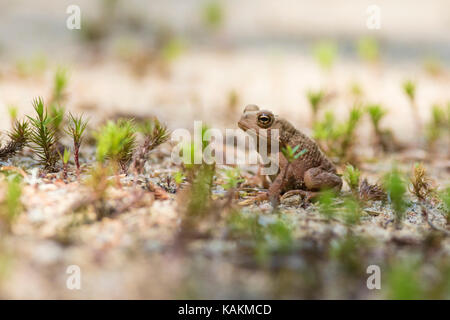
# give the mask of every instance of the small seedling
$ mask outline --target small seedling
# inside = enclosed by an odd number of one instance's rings
[[[53,84],[53,88],[50,106],[48,112],[51,119],[51,123],[54,128],[55,132],[55,140],[58,144],[61,134],[62,128],[65,118],[65,109],[62,105],[64,102],[66,95],[65,91],[67,86],[68,80],[68,74],[66,69],[60,67],[56,71],[54,75]]]
[[[244,180],[241,176],[239,168],[233,168],[225,170],[225,178],[224,176],[225,183],[222,185],[225,190],[235,190],[238,186],[240,183],[244,182]]]
[[[442,63],[438,57],[430,55],[431,56],[428,56],[424,59],[423,64],[425,71],[430,75],[434,77],[436,77],[440,76],[443,72],[444,68],[443,69]]]
[[[233,89],[228,92],[227,101],[227,107],[229,112],[234,113],[237,111],[237,108],[240,103],[240,98],[238,93],[237,90]]]
[[[135,128],[132,120],[119,120],[116,122],[108,121],[100,130],[96,135],[97,143],[96,158],[100,163],[104,163],[107,159],[111,159],[123,172],[126,172],[129,163],[132,158],[136,143]]]
[[[212,204],[211,197],[214,179],[216,172],[216,166],[215,162],[209,164],[203,161],[198,164],[194,164],[195,154],[197,153],[201,154],[201,150],[204,150],[210,143],[206,138],[206,133],[208,128],[205,124],[202,128],[201,134],[202,138],[202,147],[193,142],[185,144],[182,150],[183,164],[186,174],[186,181],[190,184],[179,197],[178,201],[183,203],[183,217],[180,233],[178,239],[182,239],[188,237],[194,232],[198,232],[198,223],[209,217],[213,218],[218,216],[211,214],[217,212],[212,210]]]
[[[320,194],[318,198],[318,209],[320,214],[322,215],[327,219],[333,219],[336,213],[336,209],[334,205],[335,201],[336,195],[334,191],[330,189],[326,190],[323,190]]]
[[[163,60],[169,63],[175,60],[179,57],[185,52],[186,48],[186,42],[179,38],[171,38],[170,40],[165,43],[161,49],[161,56]]]
[[[447,131],[450,131],[450,100],[447,104],[447,110],[446,114],[447,126],[446,125]]]
[[[380,104],[371,104],[367,106],[367,110],[375,130],[375,132],[381,132],[379,125],[380,122],[383,117],[387,114],[387,110],[383,108]]]
[[[316,123],[319,110],[324,100],[325,94],[323,90],[318,90],[320,91],[308,91],[307,93],[307,97],[311,108],[312,114],[312,122],[313,126]]]
[[[338,49],[335,43],[327,41],[325,41],[316,44],[313,49],[313,53],[316,60],[319,65],[323,70],[327,70],[327,71],[331,69],[336,59],[338,51]]]
[[[101,163],[97,163],[90,171],[87,179],[85,183],[91,190],[91,202],[93,205],[96,215],[99,220],[110,213],[111,210],[108,210],[107,203],[107,191],[111,184],[111,182],[108,178],[112,172],[111,167]]]
[[[355,99],[358,100],[364,95],[364,93],[363,89],[359,83],[355,82],[351,84],[350,88],[350,92]]]
[[[329,154],[335,155],[337,152],[334,141],[337,141],[338,137],[336,131],[336,121],[334,113],[331,111],[327,111],[324,116],[324,118],[322,121],[318,121],[314,126],[314,137],[319,143],[324,150]]]
[[[156,117],[154,119],[145,123],[137,129],[144,135],[144,140],[142,144],[138,149],[133,158],[133,167],[137,174],[142,173],[146,159],[148,153],[156,148],[168,140],[170,136],[170,133],[166,126],[160,123],[160,122]]]
[[[203,8],[202,17],[203,15],[203,21],[206,27],[211,30],[216,30],[222,25],[224,18],[224,14],[222,6],[219,1],[215,0],[216,1],[210,1],[205,4]]]
[[[54,129],[55,133],[55,142],[58,143],[61,136],[62,127],[64,120],[65,110],[66,109],[60,106],[59,106],[54,103],[53,102],[50,106],[49,111],[49,116],[51,120],[51,125]]]
[[[22,194],[22,188],[19,176],[17,175],[13,175],[8,177],[7,184],[7,188],[6,193],[4,199],[0,203],[0,217],[4,222],[6,224],[7,230],[11,231],[11,226],[17,217],[20,213],[22,209],[20,198]]]
[[[64,153],[62,155],[58,150],[58,153],[60,157],[61,161],[63,165],[63,179],[67,179],[68,175],[68,163],[70,159],[70,152],[68,149],[64,149]]]
[[[35,54],[34,56],[28,59],[18,59],[15,64],[16,70],[19,76],[23,77],[27,77],[35,75],[42,75],[47,67],[47,59],[45,55],[41,54]]]
[[[178,197],[178,200],[183,216],[179,233],[176,242],[183,246],[186,242],[185,240],[190,239],[193,235],[203,232],[199,230],[199,226],[205,221],[209,219],[215,219],[218,217],[217,210],[213,210],[213,203],[211,199],[212,190],[215,173],[216,171],[215,164],[211,164],[201,163],[203,164],[191,167],[188,172],[188,180],[190,183]]]
[[[343,212],[343,216],[344,222],[348,225],[352,225],[359,224],[359,223],[361,219],[361,208],[359,203],[352,198],[348,197],[346,198],[345,198],[342,206]]]
[[[429,197],[435,194],[435,189],[432,185],[431,179],[427,176],[425,168],[422,163],[418,163],[414,165],[412,177],[411,175],[410,179],[412,188],[408,190],[415,195],[419,201],[423,202],[427,201]]]
[[[206,137],[206,134],[209,128],[204,124],[201,129],[201,146],[199,146],[193,141],[188,142],[183,145],[181,152],[182,159],[183,163],[183,167],[189,171],[190,173],[194,172],[198,165],[194,164],[199,161],[203,163],[204,159],[202,155],[202,151],[206,149],[210,143]],[[188,181],[191,181],[192,174],[188,174]]]
[[[77,177],[80,173],[79,152],[80,148],[83,141],[83,135],[88,123],[88,120],[83,119],[83,116],[76,117],[69,113],[68,124],[67,128],[65,130],[66,133],[71,136],[73,141],[73,145],[74,159],[77,170]]]
[[[195,168],[195,167],[194,163],[196,151],[198,153],[197,149],[194,143],[194,142],[187,143],[183,144],[182,149],[180,154],[182,157],[183,164],[183,168],[190,172]],[[191,176],[190,173],[189,176]],[[190,177],[189,180],[191,180]]]
[[[3,243],[1,243],[0,246],[0,285],[4,286],[3,285],[5,279],[6,281],[9,277],[11,270],[13,270],[12,266],[13,264],[12,260],[13,260],[11,253],[7,250],[6,251]]]
[[[173,178],[178,189],[180,186],[184,181],[186,177],[182,171],[177,171],[173,176]]]
[[[56,71],[54,75],[53,83],[52,100],[51,98],[52,103],[60,104],[64,102],[65,96],[65,91],[67,86],[68,80],[68,73],[66,69],[61,67],[59,67]]]
[[[314,127],[314,137],[325,151],[332,156],[336,157],[342,161],[347,161],[352,158],[352,149],[355,139],[355,132],[358,125],[363,114],[363,110],[356,105],[350,110],[349,118],[345,121],[338,124],[332,111],[326,112],[323,121],[318,121]]]
[[[380,57],[379,46],[376,40],[372,38],[368,37],[367,37],[360,39],[357,44],[357,51],[360,58],[365,61],[369,63],[376,63],[378,62]]]
[[[18,107],[13,105],[9,105],[8,108],[8,112],[10,119],[11,123],[13,124],[17,121],[18,113]]]
[[[411,80],[408,80],[403,83],[403,90],[405,94],[408,98],[413,113],[416,129],[417,134],[421,139],[422,126],[420,118],[418,111],[416,100],[416,83]]]
[[[36,118],[28,117],[31,125],[30,132],[30,140],[32,143],[31,147],[35,154],[38,156],[40,164],[44,166],[45,170],[50,171],[55,171],[58,158],[55,146],[55,136],[56,132],[54,127],[52,125],[52,120],[48,115],[43,101],[41,97],[34,99],[33,104],[36,114]]]
[[[3,147],[0,146],[0,160],[6,160],[13,156],[19,152],[27,145],[30,138],[30,134],[29,125],[27,121],[16,121],[13,126],[12,130],[8,134],[10,141]]]
[[[344,179],[349,186],[352,192],[355,193],[358,191],[359,183],[361,172],[356,168],[349,164],[348,164],[345,169],[343,176]]]
[[[189,202],[187,204],[187,208],[186,215],[188,219],[195,220],[198,218],[201,218],[207,215],[209,211],[210,199],[211,192],[213,184],[213,180],[215,175],[215,165],[202,164],[196,171],[196,174],[189,190],[190,198]]]
[[[387,271],[386,280],[387,290],[389,299],[397,299],[404,300],[419,299],[423,299],[423,290],[419,275],[419,268],[420,266],[417,261],[410,261],[410,259],[396,259],[392,264]]]
[[[388,146],[390,142],[386,141],[391,134],[389,130],[382,130],[380,127],[380,122],[387,113],[387,110],[383,108],[380,104],[369,104],[366,108],[371,120],[373,126],[376,139],[378,145],[380,145],[383,151],[388,151]]]
[[[450,133],[450,119],[447,118],[450,117],[450,111],[446,113],[444,108],[439,105],[433,105],[432,110],[432,114],[430,122],[427,125],[426,130],[428,143],[431,149],[434,147],[438,139],[447,131]],[[450,109],[450,103],[449,105],[449,111]]]
[[[404,92],[407,96],[412,104],[412,107],[415,101],[416,95],[416,83],[411,80],[406,80],[403,84],[403,88]]]
[[[259,215],[255,214],[245,214],[241,212],[235,211],[228,216],[227,223],[230,232],[229,233],[233,239],[248,239],[251,243],[255,257],[260,263],[265,263],[272,253],[280,253],[287,252],[291,249],[294,242],[293,239],[293,230],[283,218],[277,217],[266,222],[263,222]]]
[[[192,190],[190,191],[201,195],[203,192],[196,192],[195,187],[196,181],[204,181],[199,184],[204,186],[198,186],[197,185],[198,189],[203,189],[206,184],[209,191],[208,192],[208,197],[211,192],[212,185],[215,174],[215,163],[209,164],[206,163],[202,157],[200,164],[194,164],[197,156],[202,156],[202,150],[204,150],[209,146],[210,142],[206,137],[206,134],[209,128],[207,125],[203,125],[201,129],[201,146],[199,146],[194,142],[189,143],[184,146],[182,151],[183,159],[188,161],[183,163],[184,168],[187,170],[187,179],[192,185]],[[193,205],[192,208],[193,208],[197,205]]]
[[[355,139],[355,134],[356,128],[363,114],[363,110],[357,106],[354,106],[350,111],[349,117],[346,123],[344,123],[343,130],[343,140],[341,144],[341,158],[348,158]]]
[[[384,180],[384,187],[389,197],[395,215],[395,219],[396,227],[399,228],[403,219],[405,214],[406,204],[405,198],[406,188],[406,184],[402,175],[395,166],[389,173],[385,175]]]
[[[339,263],[339,267],[343,269],[346,273],[353,276],[356,274],[363,274],[366,267],[364,261],[364,254],[369,248],[369,240],[360,236],[354,235],[349,231],[346,235],[338,239],[333,240],[330,245],[329,252],[330,259],[331,258]]]
[[[447,223],[447,225],[450,225],[450,186],[448,186],[438,194],[443,204],[444,212],[446,217]]]

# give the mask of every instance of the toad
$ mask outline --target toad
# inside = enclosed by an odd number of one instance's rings
[[[267,110],[262,110],[256,105],[247,105],[237,125],[243,130],[248,133],[255,134],[260,139],[265,139],[269,147],[273,129],[278,129],[278,141],[280,150],[289,146],[293,149],[298,150],[304,150],[304,154],[297,158],[289,162],[282,152],[278,151],[275,155],[270,154],[270,146],[268,149],[268,157],[274,160],[273,156],[278,157],[278,173],[269,177],[271,182],[268,192],[263,193],[254,198],[240,203],[243,204],[248,204],[265,200],[270,200],[273,206],[277,206],[282,194],[282,199],[297,194],[303,197],[307,201],[319,194],[322,189],[333,189],[338,192],[342,186],[342,181],[336,170],[335,166],[320,149],[317,143],[294,127],[291,123]]]

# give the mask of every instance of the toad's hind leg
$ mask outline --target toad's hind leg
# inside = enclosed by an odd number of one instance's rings
[[[319,167],[315,167],[317,168],[312,168],[306,171],[304,175],[304,183],[307,190],[291,190],[285,193],[280,199],[283,200],[291,196],[295,195],[299,195],[303,198],[306,203],[320,195],[320,191],[326,189],[333,189],[338,192],[342,186],[342,180],[337,174],[324,170]]]
[[[336,191],[340,191],[342,184],[342,179],[335,173],[327,171],[319,167],[315,167],[317,168],[312,168],[306,171],[304,175],[304,182],[307,190],[314,191],[319,191],[325,189],[333,189]]]

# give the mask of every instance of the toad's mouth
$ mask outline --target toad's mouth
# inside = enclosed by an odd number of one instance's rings
[[[238,121],[238,126],[241,130],[246,131],[250,128],[242,121]]]
[[[245,132],[250,135],[254,137],[257,137],[266,141],[270,139],[267,138],[270,136],[270,128],[269,130],[265,129],[258,129],[256,130],[247,125],[244,121],[239,121],[238,123],[238,127]],[[270,143],[270,141],[267,142]]]

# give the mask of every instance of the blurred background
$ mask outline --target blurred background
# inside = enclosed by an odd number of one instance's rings
[[[420,80],[417,98],[420,116],[428,120],[432,104],[449,101],[447,70],[450,59],[450,4],[445,0],[421,1],[352,1],[338,2],[329,0],[307,1],[232,0],[140,1],[101,0],[97,1],[15,1],[1,0],[0,5],[0,69],[0,109],[3,115],[8,105],[17,105],[22,112],[30,111],[32,98],[49,92],[55,68],[63,66],[68,69],[70,76],[67,109],[79,109],[103,117],[106,112],[124,112],[159,116],[172,127],[192,127],[192,119],[201,119],[215,126],[233,126],[245,104],[254,103],[273,110],[308,130],[311,114],[306,94],[308,90],[325,89],[337,93],[328,105],[339,115],[352,106],[347,99],[356,89],[363,92],[367,101],[384,104],[390,111],[385,120],[402,140],[415,137],[407,99],[400,86],[405,79]],[[81,30],[66,29],[67,6],[77,4],[81,10]],[[369,5],[378,5],[381,10],[381,29],[369,30],[366,25]],[[1,128],[9,126],[6,117],[1,117]],[[405,121],[396,121],[400,115]]]

